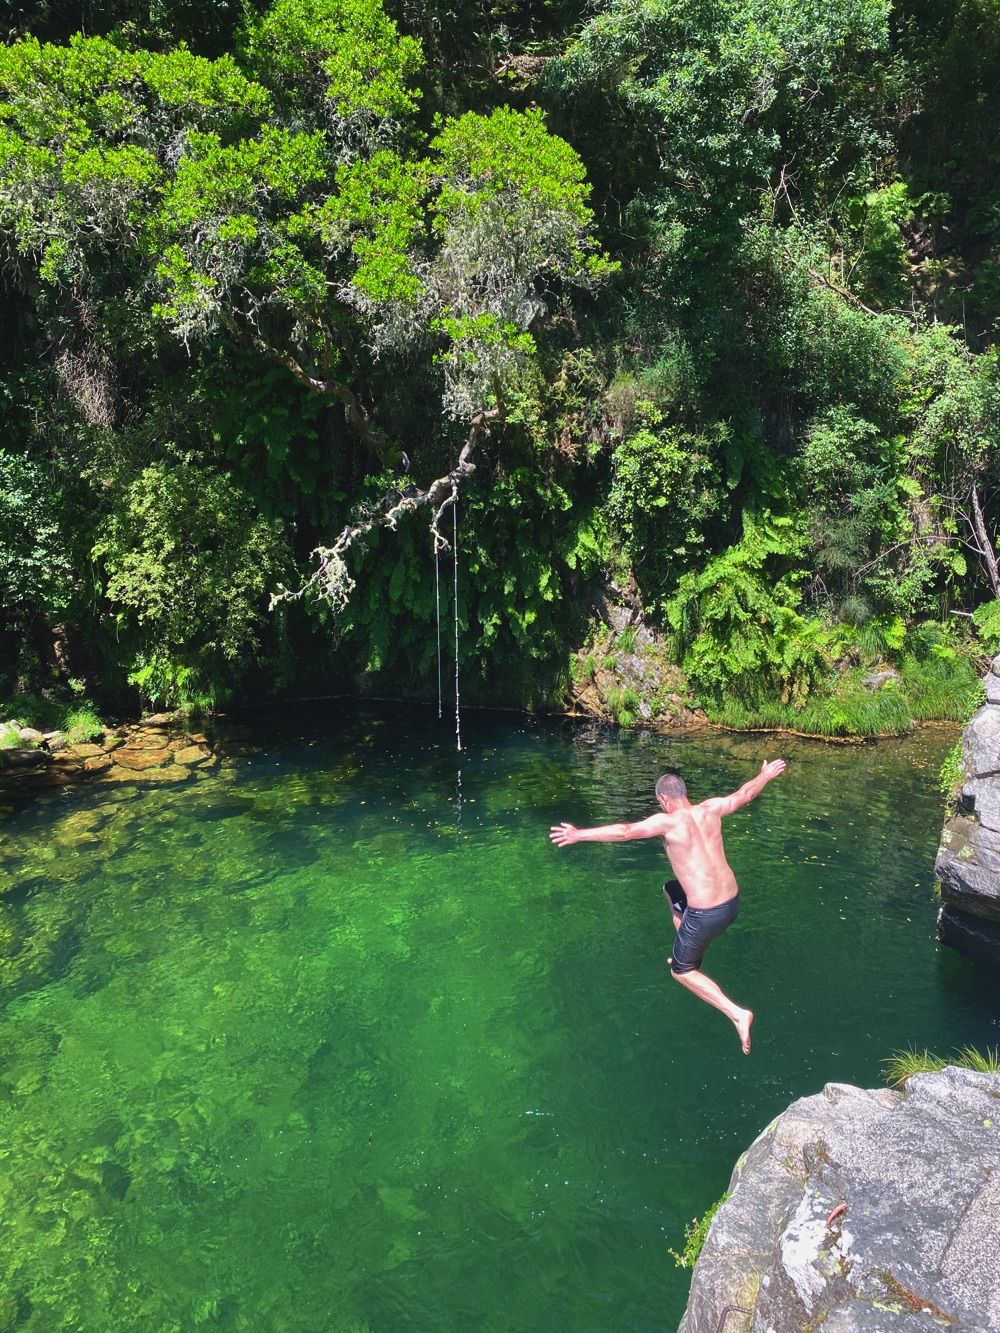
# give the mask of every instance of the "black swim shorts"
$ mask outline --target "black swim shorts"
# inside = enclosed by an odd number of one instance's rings
[[[673,907],[681,916],[681,924],[675,940],[671,962],[671,970],[676,974],[685,973],[700,968],[702,959],[709,944],[735,921],[739,912],[739,894],[712,908],[695,908],[688,906],[684,891],[677,881],[669,881],[664,887],[664,893]]]

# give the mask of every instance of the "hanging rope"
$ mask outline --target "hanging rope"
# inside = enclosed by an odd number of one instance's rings
[[[440,586],[439,555],[439,538],[435,533],[434,544],[435,567],[436,614],[437,636],[437,666],[438,688],[438,719],[442,718],[442,660],[441,637]]]
[[[462,748],[460,727],[459,686],[459,621],[458,598],[458,543],[457,510],[458,495],[457,486],[453,486],[453,545],[454,567],[454,616],[455,638],[455,710],[457,750],[461,752]]]

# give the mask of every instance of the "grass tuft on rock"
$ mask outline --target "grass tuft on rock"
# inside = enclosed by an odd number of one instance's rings
[[[948,1058],[931,1053],[928,1049],[919,1050],[915,1049],[897,1050],[890,1055],[883,1065],[886,1082],[893,1088],[902,1089],[909,1078],[916,1074],[938,1072],[951,1065],[979,1072],[990,1073],[1000,1072],[1000,1049],[992,1050],[988,1048],[984,1054],[974,1047],[963,1046],[952,1056]]]

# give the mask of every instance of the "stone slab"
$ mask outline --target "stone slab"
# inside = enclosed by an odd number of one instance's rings
[[[164,747],[154,749],[150,748],[134,748],[129,744],[115,751],[113,755],[113,761],[115,765],[134,770],[141,770],[157,767],[165,763],[171,756],[169,751]]]
[[[1000,883],[996,874],[978,864],[975,860],[940,852],[935,863],[935,873],[940,880],[942,900],[974,915],[1000,923]]]
[[[938,1073],[912,1076],[903,1094],[831,1084],[822,1093],[795,1103],[759,1137],[734,1172],[731,1197],[718,1210],[693,1274],[690,1299],[679,1333],[716,1333],[732,1307],[745,1308],[756,1284],[751,1327],[755,1333],[800,1333],[820,1326],[846,1333],[929,1333],[935,1328],[961,1333],[1000,1328],[1000,1249],[995,1240],[1000,1193],[1000,1076],[950,1068]]]
[[[211,757],[211,753],[206,746],[199,745],[190,745],[174,751],[174,762],[180,764],[194,764]]]
[[[964,783],[962,789],[963,803],[974,812],[980,824],[996,832],[1000,832],[1000,781],[989,778],[976,778]]]
[[[36,749],[11,747],[0,752],[0,768],[9,768],[16,769],[37,767],[46,761],[45,752]]]
[[[959,814],[949,818],[944,825],[939,852],[939,858],[973,861],[986,870],[998,873],[998,893],[1000,893],[1000,833],[980,825],[976,819]]]
[[[987,703],[976,712],[964,729],[962,740],[966,772],[971,779],[1000,773],[1000,706]]]

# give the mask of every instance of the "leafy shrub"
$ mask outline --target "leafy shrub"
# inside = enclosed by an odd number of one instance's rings
[[[0,722],[0,748],[17,748],[25,744],[20,738],[17,730],[9,722]]]
[[[64,720],[66,704],[40,694],[26,693],[12,694],[0,707],[0,713],[10,719],[15,719],[23,726],[46,732],[61,729]]]
[[[72,581],[72,568],[51,496],[51,486],[35,461],[0,451],[0,608],[14,609],[40,603],[57,612],[65,607]]]
[[[949,751],[944,760],[939,771],[939,789],[947,802],[951,803],[955,800],[959,789],[965,780],[964,759],[964,752],[962,742],[958,741]]]
[[[634,651],[636,638],[635,626],[627,625],[619,634],[616,641],[616,647],[619,652],[626,655],[630,654]]]
[[[903,647],[906,637],[906,628],[902,617],[895,614],[869,617],[858,627],[857,642],[864,659],[871,663],[883,658],[892,659]]]
[[[836,406],[820,414],[808,429],[799,459],[802,483],[810,510],[810,534],[814,555],[828,590],[840,603],[853,599],[864,610],[848,607],[846,619],[865,623],[868,618],[863,582],[856,573],[894,536],[900,515],[895,481],[883,456],[887,447],[875,425],[861,417],[854,407]]]
[[[897,304],[905,296],[906,246],[902,226],[912,220],[914,202],[910,197],[905,183],[897,181],[858,198],[849,199],[844,209],[846,245],[850,252],[856,285],[868,299]]]
[[[0,707],[0,711],[7,719],[16,719],[20,724],[43,732],[60,731],[71,744],[95,740],[103,734],[103,724],[96,710],[88,700],[79,698],[69,701],[26,693],[11,695]],[[0,738],[0,744],[17,745],[21,744],[9,722],[0,723],[0,733],[6,727],[7,742]]]
[[[645,424],[618,445],[614,451],[612,484],[606,512],[629,558],[640,569],[649,600],[655,600],[668,590],[704,547],[706,528],[728,509],[726,492],[722,483],[720,462],[729,432],[723,425],[695,434],[660,424],[660,415],[649,403],[641,404]]]
[[[103,725],[97,713],[89,705],[83,704],[70,707],[63,718],[62,729],[69,744],[78,744],[98,740],[103,734]]]
[[[842,738],[871,738],[903,734],[912,727],[912,716],[906,700],[901,691],[891,685],[876,691],[866,690],[856,674],[840,682],[833,694],[814,694],[800,707],[777,701],[762,701],[750,706],[733,699],[717,708],[710,708],[707,713],[712,721],[735,730],[789,730],[819,737]]]
[[[117,506],[93,554],[103,561],[108,576],[106,596],[118,609],[119,620],[137,643],[129,679],[150,702],[170,705],[218,694],[225,669],[253,659],[264,598],[288,569],[289,559],[281,522],[254,515],[231,477],[194,463],[160,461],[149,466],[121,492]]]
[[[695,1218],[685,1228],[685,1242],[683,1250],[679,1253],[671,1248],[667,1248],[678,1267],[693,1268],[701,1252],[710,1227],[718,1210],[731,1196],[727,1191],[714,1205],[708,1209],[701,1219]]]
[[[626,728],[633,725],[639,714],[641,700],[637,692],[632,687],[627,687],[623,690],[613,689],[608,690],[605,700],[606,706],[619,726]]]

